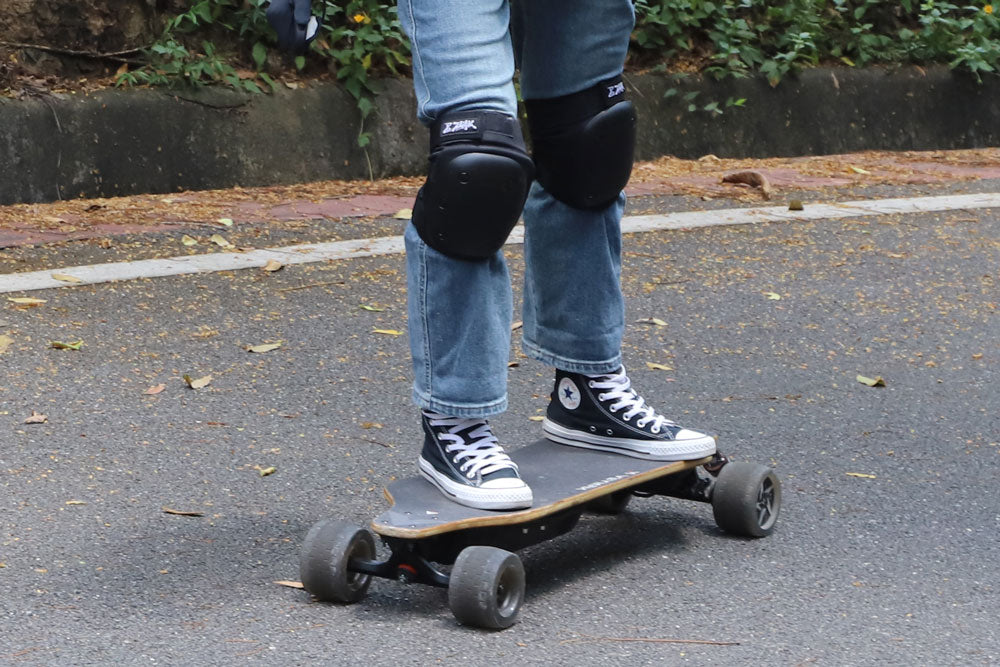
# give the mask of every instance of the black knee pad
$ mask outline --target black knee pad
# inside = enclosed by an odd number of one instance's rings
[[[633,105],[625,98],[625,88],[620,76],[583,91],[556,98],[525,101],[532,140],[537,181],[559,201],[579,209],[599,209],[611,205],[628,181],[633,164],[636,134],[636,114]]]
[[[413,210],[412,221],[421,239],[431,247],[448,256],[470,260],[488,259],[502,247],[521,214],[534,173],[533,163],[526,151],[519,124],[514,117],[493,110],[446,113],[432,126],[428,178],[418,194]]]

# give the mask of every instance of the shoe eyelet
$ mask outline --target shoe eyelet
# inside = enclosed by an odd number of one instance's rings
[[[609,436],[613,435],[613,430],[611,429],[607,429],[606,432],[607,435]]]
[[[589,427],[590,432],[595,433],[596,431],[596,427],[592,426]]]
[[[653,427],[651,430],[652,433],[657,435],[661,432],[659,427]]]
[[[594,388],[596,383],[595,382],[591,380],[592,381],[588,381],[588,387],[590,388]]]
[[[632,417],[626,414],[622,416],[622,420],[626,422],[629,422],[631,418]]]
[[[604,393],[599,393],[597,396],[598,401],[603,402],[606,400],[606,397]]]

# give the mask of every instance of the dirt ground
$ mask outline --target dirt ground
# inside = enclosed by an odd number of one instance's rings
[[[112,76],[132,50],[151,44],[160,35],[166,11],[186,3],[175,0],[3,0],[0,16],[0,95],[19,97],[35,93],[98,88],[110,85]]]

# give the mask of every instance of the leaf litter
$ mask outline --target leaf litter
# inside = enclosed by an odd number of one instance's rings
[[[31,220],[34,229],[64,231],[68,221],[79,230],[93,229],[105,225],[161,225],[165,221],[229,226],[222,221],[265,224],[272,228],[300,225],[301,221],[275,221],[269,209],[296,200],[319,201],[365,195],[377,195],[413,197],[423,182],[423,177],[398,177],[376,181],[358,180],[333,180],[291,185],[223,189],[162,194],[148,194],[108,198],[72,199],[44,204],[14,204],[0,207],[0,229],[23,229],[25,220]],[[754,159],[717,158],[701,160],[684,160],[669,156],[652,161],[636,163],[630,184],[665,183],[673,194],[706,195],[752,201],[760,199],[760,189],[720,186],[721,177],[731,172],[756,171],[766,175],[777,170],[791,170],[804,177],[845,179],[866,185],[899,184],[911,182],[914,176],[940,177],[940,167],[954,168],[947,179],[957,181],[978,179],[970,168],[996,166],[1000,161],[1000,147],[952,151],[872,151],[843,155]],[[863,174],[845,167],[845,162],[869,173]],[[402,220],[406,209],[395,212]]]

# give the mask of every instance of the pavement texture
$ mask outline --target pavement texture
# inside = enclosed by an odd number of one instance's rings
[[[660,410],[685,425],[710,429],[731,456],[774,466],[784,485],[784,507],[775,534],[761,541],[729,538],[716,529],[709,506],[663,498],[635,499],[621,517],[586,517],[572,533],[522,552],[529,588],[520,623],[500,633],[457,626],[440,590],[376,579],[366,599],[353,606],[326,605],[275,581],[298,579],[298,547],[313,522],[332,515],[362,526],[385,508],[382,487],[414,472],[420,435],[412,404],[406,331],[403,257],[391,256],[283,268],[278,272],[240,271],[33,292],[44,304],[3,303],[0,333],[8,339],[0,359],[0,664],[199,664],[686,665],[996,664],[1000,659],[996,555],[1000,525],[1000,213],[996,209],[645,233],[626,237],[623,284],[628,300],[625,358],[636,386]],[[235,192],[227,201],[233,226],[221,230],[244,245],[401,232],[403,221],[389,217],[403,199],[379,202],[361,218],[338,212],[326,201],[270,203],[259,222],[241,221]],[[8,237],[1,265],[8,272],[182,252],[185,227],[148,220],[141,231],[52,243]],[[994,164],[958,177],[937,166],[916,182],[864,183],[859,157],[844,156],[840,184],[781,185],[771,198],[850,199],[998,191]],[[511,409],[493,423],[504,444],[512,449],[538,438],[552,371],[521,356],[516,330],[509,379]],[[633,196],[630,214],[732,206],[760,200],[757,191],[685,192],[675,186]],[[516,287],[524,276],[521,249],[507,249]],[[221,225],[203,222],[197,252]],[[182,376],[213,378],[201,390],[188,387]],[[259,355],[245,348],[271,341],[282,347]],[[882,388],[858,383],[857,375],[884,378]],[[78,350],[52,348],[51,341],[84,342]]]

